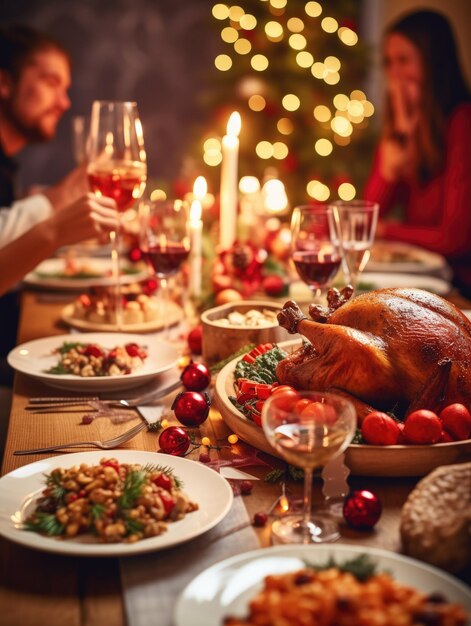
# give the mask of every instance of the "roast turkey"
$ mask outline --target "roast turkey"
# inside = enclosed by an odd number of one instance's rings
[[[360,419],[373,408],[393,412],[401,418],[416,408],[426,408],[437,411],[450,403],[461,402],[471,411],[471,323],[463,313],[448,301],[421,289],[385,289],[374,291],[351,298],[352,289],[348,287],[341,291],[329,290],[327,308],[311,305],[309,309],[310,319],[304,315],[294,301],[287,302],[278,316],[278,322],[290,332],[302,334],[308,341],[292,354],[279,363],[276,374],[279,381],[299,389],[335,390],[354,399]]]

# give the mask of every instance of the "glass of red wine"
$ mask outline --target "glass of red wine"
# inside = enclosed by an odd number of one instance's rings
[[[106,196],[115,200],[119,212],[123,213],[133,207],[144,191],[147,175],[147,167],[142,128],[136,102],[94,101],[92,107],[88,145],[88,162],[87,171],[90,188],[98,196]],[[122,305],[120,281],[120,228],[110,234],[113,278],[115,287],[114,308],[117,330],[122,328]]]
[[[323,289],[330,285],[340,266],[342,258],[336,224],[332,208],[322,204],[297,206],[293,211],[291,223],[291,256],[299,276],[312,290],[318,302],[321,298]]]
[[[168,200],[156,201],[142,201],[139,208],[140,224],[140,248],[144,257],[152,268],[160,283],[161,301],[161,317],[163,321],[163,330],[166,331],[168,325],[166,321],[171,317],[167,310],[170,300],[169,296],[168,279],[177,274],[183,262],[188,258],[190,250],[190,240],[189,207],[187,202],[178,199]]]

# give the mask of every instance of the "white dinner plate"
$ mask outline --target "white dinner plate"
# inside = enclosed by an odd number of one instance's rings
[[[373,245],[371,253],[371,257],[367,265],[368,272],[428,273],[440,271],[447,267],[446,261],[443,256],[420,247],[405,243],[392,241],[386,241],[378,240]]]
[[[54,258],[48,259],[39,264],[35,269],[24,277],[23,282],[33,286],[51,289],[78,290],[96,286],[109,286],[115,284],[112,275],[112,263],[110,258],[91,258],[74,258],[73,263],[85,273],[74,276],[65,274],[66,262],[64,258]],[[128,262],[122,260],[121,265],[122,274],[120,284],[128,284],[145,280],[149,274],[146,268],[135,266]]]
[[[165,454],[133,450],[101,450],[50,457],[19,468],[0,478],[0,535],[10,540],[28,547],[49,552],[80,556],[124,556],[160,550],[189,540],[208,531],[221,521],[229,511],[233,498],[232,490],[228,482],[216,472],[200,463]],[[183,483],[183,489],[190,499],[199,505],[198,510],[188,514],[180,521],[169,523],[166,531],[158,536],[130,543],[103,544],[91,536],[84,536],[66,540],[44,536],[21,528],[24,518],[33,511],[35,497],[39,497],[44,486],[44,474],[49,473],[56,468],[66,468],[83,463],[91,465],[99,463],[103,457],[115,458],[121,463],[162,465],[171,468],[175,474]]]
[[[444,594],[449,601],[458,603],[471,611],[471,594],[464,584],[442,571],[413,559],[394,553],[383,550],[351,545],[296,546],[279,546],[243,553],[216,564],[200,573],[182,592],[177,602],[175,612],[175,626],[220,626],[226,616],[242,617],[247,614],[249,601],[263,588],[264,576],[288,573],[304,567],[306,562],[321,566],[331,557],[340,564],[366,553],[377,566],[378,571],[387,571],[399,582],[426,593],[440,592]]]
[[[448,294],[451,288],[450,283],[443,279],[431,276],[419,274],[386,273],[374,272],[364,272],[359,279],[359,289],[366,291],[387,288],[414,288],[423,289],[442,296]]]
[[[62,389],[81,391],[109,391],[119,389],[128,389],[142,384],[159,374],[166,371],[175,366],[179,358],[179,354],[175,347],[167,342],[138,335],[122,333],[85,333],[77,335],[60,335],[38,339],[17,346],[7,355],[8,363],[16,370],[33,377],[48,385]],[[126,375],[94,377],[82,377],[70,374],[59,375],[46,372],[58,362],[58,355],[52,352],[66,342],[74,341],[85,343],[95,343],[110,349],[130,343],[135,343],[147,347],[148,355],[143,366]]]

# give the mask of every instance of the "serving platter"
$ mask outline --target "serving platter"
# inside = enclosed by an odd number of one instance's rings
[[[406,243],[393,241],[379,240],[373,244],[370,260],[367,265],[367,272],[422,273],[440,272],[447,268],[446,260],[442,255],[432,252],[421,247]]]
[[[461,441],[431,445],[404,445],[382,446],[351,444],[346,451],[346,463],[353,475],[393,477],[422,476],[439,466],[461,461],[471,457],[471,440]],[[215,385],[215,395],[217,404],[225,422],[231,430],[243,440],[266,453],[279,457],[278,453],[270,444],[264,435],[263,430],[250,420],[234,406],[228,397],[234,394],[234,369],[241,357],[237,357],[227,364],[218,374]],[[301,345],[300,340],[292,340],[277,344],[289,353]]]

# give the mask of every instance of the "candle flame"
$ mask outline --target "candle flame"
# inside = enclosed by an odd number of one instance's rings
[[[280,507],[283,512],[287,512],[289,509],[289,502],[288,498],[284,495],[282,495],[279,501]]]
[[[204,176],[198,176],[194,183],[193,189],[193,193],[196,199],[201,200],[203,199],[207,192],[207,184],[206,180]]]
[[[238,137],[241,129],[241,118],[240,114],[236,111],[234,111],[229,118],[227,125],[227,134],[234,137]]]
[[[198,200],[194,200],[191,205],[190,210],[190,221],[193,223],[197,222],[201,219],[202,211],[202,206],[200,201]]]

